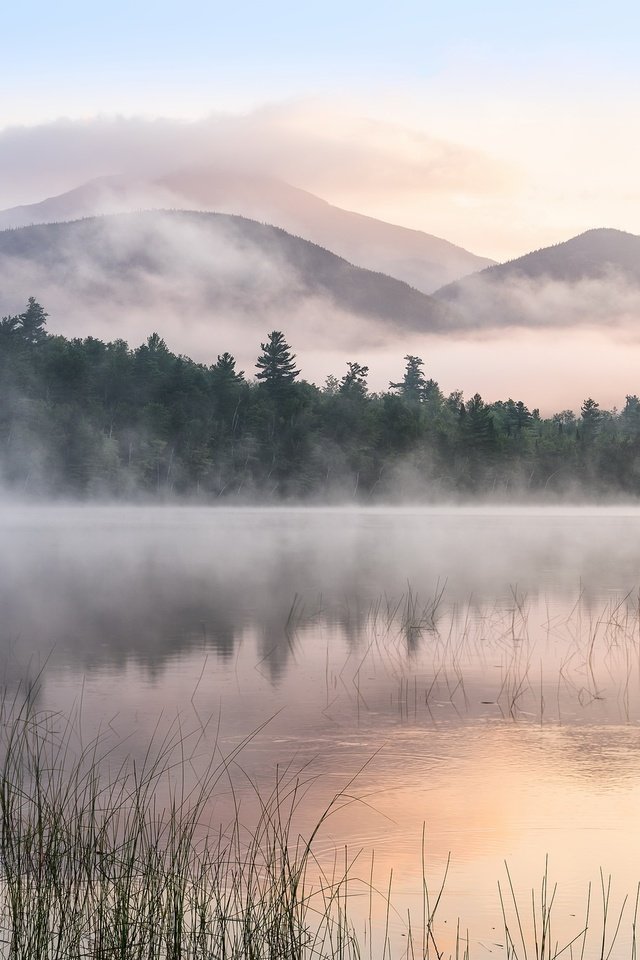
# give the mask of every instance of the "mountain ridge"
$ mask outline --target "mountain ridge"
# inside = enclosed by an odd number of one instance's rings
[[[570,326],[587,326],[604,328],[612,324],[624,324],[635,328],[640,317],[640,236],[612,228],[592,228],[567,240],[542,248],[501,264],[494,265],[435,291],[434,298],[450,306],[462,327],[478,330],[509,326],[530,328]]]
[[[187,209],[234,214],[274,225],[324,247],[356,265],[395,277],[428,294],[445,284],[494,262],[488,258],[480,257],[448,241],[416,229],[404,227],[341,208],[307,191],[272,177],[249,176],[204,168],[192,168],[152,178],[114,175],[96,178],[61,194],[36,203],[18,206],[0,212],[0,230],[95,215],[146,209]]]
[[[102,319],[100,328],[125,324],[128,317],[140,317],[145,329],[157,328],[154,318],[161,316],[168,336],[174,328],[209,328],[222,320],[238,327],[262,322],[281,327],[286,319],[295,336],[296,329],[321,343],[333,336],[350,336],[350,327],[384,333],[446,330],[450,312],[447,306],[394,278],[355,266],[332,252],[274,226],[233,215],[190,211],[156,211],[93,217],[0,231],[0,312],[11,313],[32,293],[54,314],[66,317],[72,333],[82,328],[81,318],[90,313]],[[115,330],[115,335],[129,337],[127,331]]]
[[[440,298],[445,291],[453,291],[476,278],[491,279],[519,275],[531,278],[542,277],[572,281],[606,274],[606,267],[613,266],[637,278],[640,284],[640,236],[627,231],[606,227],[589,229],[566,240],[534,250],[515,258],[485,268],[438,289],[434,294]],[[608,243],[608,252],[601,249],[603,241]],[[573,265],[573,273],[568,272]]]

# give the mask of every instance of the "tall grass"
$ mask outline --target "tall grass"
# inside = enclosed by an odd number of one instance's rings
[[[188,787],[187,769],[194,761],[201,739],[191,743],[179,726],[152,743],[142,761],[118,765],[104,737],[83,745],[69,722],[35,712],[29,698],[22,703],[4,701],[1,709],[2,759],[0,790],[0,953],[17,960],[84,958],[134,960],[215,958],[251,960],[329,956],[345,958],[357,956],[357,947],[340,900],[340,881],[311,889],[306,877],[312,847],[293,834],[292,819],[305,789],[299,778],[279,777],[272,793],[260,799],[258,821],[250,832],[243,830],[239,818],[213,835],[205,818],[216,788],[242,749],[242,743],[228,756],[212,761],[198,778],[196,788]]]
[[[393,902],[391,875],[385,890],[376,891],[372,872],[365,880],[353,874],[355,859],[347,856],[327,874],[314,856],[314,841],[332,813],[353,800],[350,783],[325,807],[309,837],[302,838],[295,831],[296,813],[312,780],[301,773],[277,772],[271,792],[263,793],[254,784],[258,813],[250,830],[243,826],[239,799],[229,826],[213,828],[210,817],[217,790],[223,789],[236,797],[232,767],[238,771],[246,739],[224,757],[217,748],[202,770],[202,756],[206,749],[205,728],[189,734],[177,723],[163,736],[158,731],[140,760],[117,761],[115,745],[104,735],[84,743],[78,721],[36,710],[32,697],[0,701],[0,956],[16,960],[321,960],[391,960],[392,955],[410,960],[466,960],[486,954],[459,923],[440,940],[436,915],[445,891],[447,869],[433,896],[426,879],[425,836],[422,840],[422,909],[417,924],[408,913],[403,919]],[[627,903],[614,910],[611,901],[611,882],[601,877],[601,916],[592,923],[589,899],[576,933],[561,941],[551,932],[555,893],[545,871],[539,895],[532,894],[529,912],[520,902],[508,869],[506,897],[499,887],[504,936],[492,949],[507,960],[553,960],[557,957],[635,960],[639,886],[631,919],[631,937],[619,938]],[[370,904],[363,936],[357,937],[350,917],[349,902],[356,891]],[[390,935],[401,920],[404,933]]]

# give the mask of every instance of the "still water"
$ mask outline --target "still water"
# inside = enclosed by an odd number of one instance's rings
[[[333,797],[337,802],[315,838],[316,868],[336,877],[348,867],[353,880],[350,913],[364,941],[378,943],[384,926],[395,957],[407,951],[407,911],[415,932],[422,918],[423,873],[433,902],[447,873],[436,922],[440,949],[453,952],[457,920],[474,956],[505,955],[505,941],[498,885],[512,915],[511,880],[526,929],[546,870],[553,899],[554,935],[561,946],[581,931],[591,881],[591,927],[602,938],[602,882],[610,884],[608,944],[626,895],[629,899],[611,957],[627,956],[636,890],[640,875],[640,664],[640,511],[631,508],[513,509],[235,509],[5,506],[0,513],[0,634],[4,680],[9,689],[34,681],[40,708],[74,715],[85,736],[106,732],[122,755],[143,756],[150,738],[169,728],[200,739],[190,768],[240,752],[220,779],[209,813],[211,825],[224,823],[239,810],[248,827],[274,783],[299,785],[293,826],[307,837]]]

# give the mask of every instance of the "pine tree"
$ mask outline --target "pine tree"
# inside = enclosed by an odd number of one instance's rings
[[[34,297],[29,297],[27,308],[23,313],[19,315],[18,319],[22,337],[27,343],[34,344],[42,342],[46,337],[46,319],[48,315],[40,304],[36,301]]]
[[[369,370],[368,366],[362,366],[355,362],[348,362],[348,371],[340,382],[339,393],[346,395],[364,398],[368,392],[367,383],[367,378]]]
[[[464,432],[467,449],[488,454],[495,442],[496,438],[495,428],[490,410],[477,392],[466,404],[463,408],[465,412],[464,423]]]
[[[226,351],[222,355],[218,355],[216,364],[212,365],[210,369],[213,381],[216,386],[225,387],[240,383],[244,381],[244,371],[236,371],[235,366],[236,362],[234,357]]]
[[[268,337],[266,343],[261,343],[262,354],[257,358],[256,365],[258,372],[255,376],[274,392],[278,392],[289,387],[298,376],[300,371],[295,367],[295,358],[281,331],[272,331]]]
[[[390,382],[389,386],[393,390],[397,390],[406,401],[416,403],[423,401],[426,384],[424,375],[420,369],[424,364],[423,360],[419,357],[411,355],[407,355],[403,358],[407,361],[404,376],[402,381],[398,383]]]
[[[598,403],[589,397],[584,402],[581,408],[581,435],[583,440],[591,440],[598,431],[602,417],[602,412],[599,407]]]
[[[626,434],[636,439],[640,436],[640,398],[635,395],[626,395],[625,405],[620,415],[621,423]]]

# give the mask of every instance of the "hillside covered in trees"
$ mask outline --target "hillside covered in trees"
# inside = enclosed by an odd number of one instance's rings
[[[273,331],[256,350],[256,370],[239,372],[231,354],[221,353],[213,365],[204,365],[174,354],[156,333],[136,349],[121,340],[71,339],[47,334],[45,309],[32,297],[23,313],[0,320],[0,481],[4,489],[28,496],[150,498],[189,497],[210,501],[220,498],[274,501],[283,499],[436,500],[477,496],[550,498],[640,495],[640,398],[629,394],[621,411],[603,411],[591,397],[584,401],[578,420],[567,410],[546,419],[513,398],[488,404],[477,394],[466,400],[459,392],[444,396],[419,357],[407,356],[404,378],[378,395],[367,390],[368,367],[349,361],[341,378],[329,377],[322,387],[305,382],[283,332]]]
[[[448,329],[455,319],[449,306],[388,275],[357,267],[327,249],[271,225],[233,215],[174,210],[157,210],[90,218],[69,222],[39,224],[0,232],[0,312],[10,313],[22,306],[24,291],[39,290],[56,317],[64,317],[66,336],[85,335],[87,313],[92,316],[92,332],[108,339],[135,334],[141,339],[152,329],[171,330],[180,317],[181,349],[191,353],[200,347],[204,332],[200,327],[190,340],[185,328],[198,326],[198,318],[222,318],[245,329],[262,316],[265,324],[275,325],[278,317],[287,316],[299,331],[309,326],[308,316],[337,314],[336,330],[343,328],[346,319],[363,318],[381,331]],[[258,341],[262,327],[261,323],[251,331]]]

